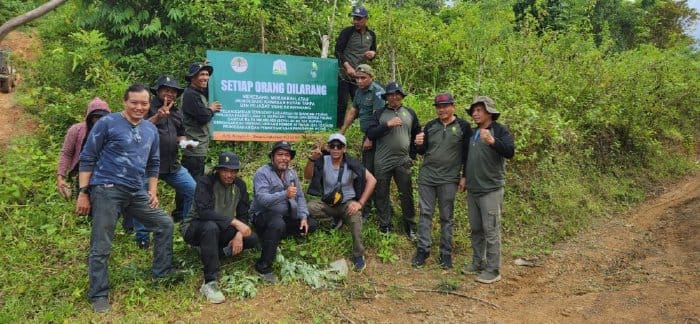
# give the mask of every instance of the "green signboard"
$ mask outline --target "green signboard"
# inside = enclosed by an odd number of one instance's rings
[[[222,110],[212,118],[212,134],[214,140],[243,141],[258,141],[297,140],[303,133],[327,130],[335,127],[337,99],[337,60],[312,57],[220,51],[207,51],[207,59],[214,68],[214,72],[209,82],[209,102],[218,101],[222,104]]]

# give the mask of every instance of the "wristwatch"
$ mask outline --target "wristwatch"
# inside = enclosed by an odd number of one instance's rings
[[[79,188],[79,192],[82,193],[88,194],[89,196],[90,192],[90,187],[88,186],[84,187]]]

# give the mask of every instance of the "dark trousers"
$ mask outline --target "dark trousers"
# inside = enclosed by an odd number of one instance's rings
[[[393,210],[391,204],[389,195],[390,191],[390,180],[393,178],[397,186],[403,217],[404,230],[414,229],[416,224],[415,219],[415,212],[411,173],[411,161],[407,162],[392,169],[376,173],[377,183],[374,193],[376,206],[378,211],[380,228],[390,228],[393,215]]]
[[[272,272],[272,267],[280,241],[283,237],[292,236],[298,236],[302,234],[300,230],[300,220],[296,219],[292,219],[273,212],[264,212],[255,216],[254,225],[257,233],[261,240],[261,255],[255,265],[256,270],[260,273],[266,274]],[[308,233],[311,233],[317,229],[318,225],[317,221],[309,216],[307,220],[309,226]]]
[[[186,168],[192,177],[195,181],[198,176],[204,175],[205,171],[206,157],[204,156],[182,156],[181,165]]]
[[[205,283],[216,280],[220,263],[220,258],[223,254],[223,248],[227,246],[237,233],[236,229],[232,227],[228,221],[217,222],[213,221],[205,221],[193,220],[190,225],[185,236],[185,240],[188,244],[200,247],[200,255],[203,266],[204,278]],[[243,249],[255,248],[258,244],[257,234],[253,233],[249,236],[243,238]]]
[[[362,162],[364,167],[374,175],[375,174],[374,169],[374,164],[375,148],[374,146],[369,150],[362,150]],[[372,194],[366,202],[365,206],[362,210],[362,216],[364,220],[368,219],[370,212],[375,203],[374,204],[375,197],[373,192]]]
[[[338,128],[342,127],[348,103],[354,96],[358,88],[357,84],[353,82],[345,80],[342,78],[338,78],[338,93],[337,116],[336,127]]]

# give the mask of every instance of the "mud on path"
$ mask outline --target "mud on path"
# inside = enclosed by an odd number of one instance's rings
[[[39,125],[29,116],[24,113],[23,109],[16,105],[15,95],[18,91],[22,91],[22,75],[19,69],[19,86],[12,92],[7,94],[0,92],[0,147],[5,148],[14,137],[29,133]],[[0,48],[4,49],[8,49],[12,51],[12,61],[14,66],[17,67],[21,61],[30,61],[36,58],[41,47],[39,39],[37,35],[13,31],[0,43]]]
[[[204,305],[198,320],[227,321],[234,319],[273,321],[280,319],[307,322],[323,313],[321,319],[339,322],[516,322],[538,323],[597,322],[700,323],[700,172],[696,172],[626,214],[600,220],[583,233],[554,247],[552,254],[542,259],[539,267],[516,266],[508,256],[503,257],[503,280],[495,284],[485,285],[474,282],[474,276],[458,274],[457,268],[466,260],[463,252],[457,257],[455,270],[445,272],[436,267],[434,257],[424,269],[415,270],[410,267],[410,255],[401,255],[401,260],[391,264],[381,263],[370,255],[367,269],[361,274],[351,273],[344,288],[328,291],[312,291],[303,287],[281,287],[261,286],[257,297],[242,302],[229,300],[221,305]],[[444,282],[456,283],[455,296],[436,292]]]

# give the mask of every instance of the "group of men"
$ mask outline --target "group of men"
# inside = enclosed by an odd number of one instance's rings
[[[289,165],[297,154],[289,142],[274,142],[269,154],[270,162],[257,169],[253,176],[253,197],[251,202],[246,184],[239,176],[241,161],[234,152],[221,153],[211,174],[204,175],[210,137],[210,120],[222,108],[219,102],[209,102],[207,87],[214,68],[205,63],[192,63],[186,75],[187,86],[182,89],[172,75],[162,75],[152,89],[140,84],[130,85],[123,97],[124,111],[102,114],[87,135],[79,157],[77,212],[93,216],[88,262],[89,280],[88,296],[96,313],[109,311],[108,261],[117,218],[121,215],[133,216],[138,247],[150,249],[150,236],[153,232],[153,277],[158,278],[172,275],[172,241],[175,221],[182,221],[180,228],[184,241],[197,248],[203,265],[204,279],[200,292],[213,304],[226,300],[217,285],[220,257],[235,255],[246,249],[260,246],[261,254],[254,266],[261,278],[270,284],[277,281],[272,268],[281,238],[293,235],[307,235],[318,228],[319,220],[330,219],[337,226],[348,224],[353,237],[352,259],[355,270],[364,270],[366,263],[361,234],[373,201],[376,207],[380,232],[392,231],[392,212],[389,195],[391,178],[396,183],[400,198],[404,233],[418,244],[412,263],[416,268],[424,265],[430,253],[432,216],[437,201],[439,208],[441,231],[439,264],[444,268],[452,268],[453,211],[456,192],[468,189],[469,219],[472,233],[473,261],[467,268],[469,272],[478,272],[477,281],[488,283],[500,280],[500,215],[504,182],[504,159],[514,156],[514,143],[507,127],[496,122],[499,116],[492,99],[478,96],[467,110],[478,126],[473,131],[467,122],[455,115],[455,101],[450,93],[439,94],[434,101],[437,117],[422,128],[414,111],[402,103],[407,94],[394,81],[383,87],[374,81],[374,70],[366,63],[376,56],[376,37],[367,27],[368,11],[362,6],[352,11],[353,25],[343,30],[335,46],[341,69],[339,80],[338,132],[328,138],[325,147],[317,146],[308,156],[302,176],[309,181],[308,194],[319,198],[306,202],[299,177]],[[363,134],[361,162],[347,154],[348,143],[344,133],[357,117]],[[160,178],[176,190],[176,203],[172,218],[159,208],[157,185]],[[416,227],[411,169],[418,153],[424,156],[418,177],[420,220]],[[348,97],[352,96],[352,108],[345,113]],[[174,103],[181,96],[181,110]],[[182,147],[182,160],[177,159]]]
[[[350,13],[354,25],[343,29],[336,41],[336,56],[339,61],[337,124],[341,133],[345,133],[355,119],[359,118],[360,129],[364,136],[361,144],[363,163],[366,169],[375,176],[377,181],[374,199],[377,211],[380,231],[385,233],[391,231],[393,210],[389,200],[390,184],[392,177],[398,190],[405,234],[412,240],[417,240],[417,248],[411,264],[416,267],[423,266],[430,254],[432,217],[437,201],[441,228],[438,263],[444,268],[452,268],[452,244],[454,217],[454,202],[457,191],[468,190],[468,206],[473,254],[473,260],[466,268],[466,272],[478,274],[476,280],[483,283],[492,283],[500,280],[500,219],[505,183],[505,160],[513,157],[515,149],[514,140],[507,127],[496,121],[500,115],[492,99],[485,96],[476,97],[466,111],[477,125],[473,131],[468,122],[455,115],[455,101],[450,93],[440,93],[433,99],[437,117],[430,121],[422,128],[414,111],[402,103],[406,95],[398,83],[392,82],[382,88],[374,79],[374,71],[367,63],[376,57],[376,34],[367,27],[369,15],[367,9],[359,5]],[[417,154],[424,156],[417,180],[420,216],[416,234],[416,228],[411,169]],[[352,107],[346,113],[347,97],[352,97]],[[368,205],[363,212],[365,219],[370,209]]]

